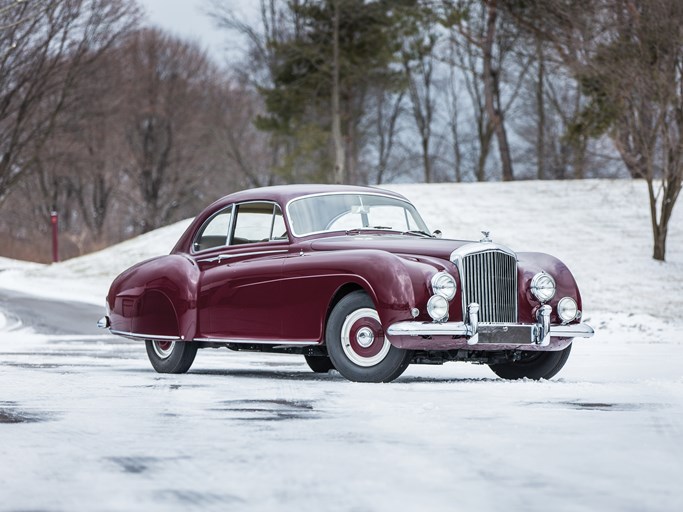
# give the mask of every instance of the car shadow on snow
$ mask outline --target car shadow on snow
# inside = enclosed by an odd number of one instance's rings
[[[244,421],[277,421],[292,420],[315,419],[320,417],[319,412],[315,410],[313,401],[307,400],[261,399],[241,399],[237,400],[225,400],[221,402],[221,406],[210,409],[213,411],[228,413],[228,419]]]
[[[0,424],[36,423],[50,420],[51,418],[49,414],[33,412],[29,412],[22,410],[17,402],[5,401],[0,401]]]
[[[318,381],[322,380],[329,381],[346,381],[338,372],[318,373],[314,373],[310,371],[290,371],[266,369],[193,369],[189,373],[195,375],[247,378],[268,379],[308,381]]]
[[[583,411],[616,412],[647,410],[653,410],[668,407],[668,404],[642,403],[623,403],[601,402],[587,402],[577,400],[573,401],[541,402],[523,402],[523,405],[528,406],[569,409]]]

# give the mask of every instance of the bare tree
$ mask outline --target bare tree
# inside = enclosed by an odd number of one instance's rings
[[[156,29],[144,29],[131,36],[124,50],[129,101],[125,129],[128,152],[127,173],[136,184],[140,195],[140,223],[143,232],[162,226],[174,218],[174,212],[192,201],[194,191],[202,181],[202,166],[207,163],[199,158],[204,153],[203,142],[211,137],[211,129],[205,121],[211,106],[204,100],[205,92],[216,79],[215,71],[203,51],[194,45],[164,34]]]
[[[375,172],[374,183],[379,185],[395,175],[395,170],[391,173],[390,166],[396,145],[399,128],[398,124],[402,113],[405,94],[403,90],[396,93],[380,89],[374,92],[376,100],[374,108],[374,119],[372,119],[373,133],[375,141],[376,160],[374,166]]]
[[[418,32],[406,42],[402,55],[404,71],[407,78],[409,96],[411,101],[413,118],[420,138],[421,156],[425,182],[430,183],[433,179],[431,143],[434,117],[435,101],[433,88],[434,84],[434,76],[435,48],[437,41],[437,34],[429,30],[425,33]],[[424,28],[428,25],[420,25],[420,28]]]
[[[498,9],[497,0],[487,0],[485,4],[487,9],[486,18],[486,26],[484,36],[481,41],[483,69],[483,76],[486,112],[496,135],[502,167],[502,181],[510,181],[514,179],[511,155],[506,129],[504,123],[504,113],[501,105],[500,76],[501,70],[495,66],[493,53],[498,21]]]
[[[345,151],[342,138],[341,123],[341,118],[340,91],[341,87],[340,80],[340,52],[339,48],[340,44],[340,0],[332,0],[333,6],[332,33],[332,55],[331,100],[331,125],[332,123],[331,135],[334,148],[334,182],[338,184],[345,183],[346,168],[345,159]]]
[[[467,38],[459,37],[456,33],[451,33],[450,44],[453,51],[451,55],[454,60],[450,61],[452,67],[456,67],[462,71],[462,77],[471,105],[476,137],[471,140],[477,142],[471,153],[477,157],[474,167],[474,176],[477,181],[483,181],[487,180],[486,169],[486,163],[490,154],[492,141],[494,133],[493,126],[486,113],[484,101],[484,94],[482,86],[482,82],[479,78],[479,55],[478,48]]]
[[[572,132],[585,136],[595,136],[608,132],[631,176],[647,181],[650,214],[653,234],[653,259],[665,260],[668,224],[683,184],[683,4],[677,0],[608,0],[575,3],[568,0],[533,1],[522,3],[506,0],[505,5],[521,26],[550,42],[564,63],[581,84],[589,100],[573,126]]]
[[[278,164],[277,147],[271,149],[268,135],[254,127],[254,120],[263,113],[262,101],[257,92],[241,79],[234,80],[224,80],[217,84],[213,92],[215,109],[215,115],[210,122],[213,130],[213,140],[210,146],[215,148],[218,160],[222,162],[218,181],[226,183],[228,187],[239,188],[259,187],[274,184],[275,176],[272,171]]]
[[[2,0],[0,4],[0,119],[0,203],[2,203],[11,189],[33,166],[43,145],[57,124],[59,115],[78,99],[72,94],[77,81],[88,73],[88,69],[107,48],[137,22],[137,10],[129,0],[25,0],[21,2]]]

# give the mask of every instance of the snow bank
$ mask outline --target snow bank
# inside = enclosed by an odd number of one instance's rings
[[[683,307],[683,207],[679,206],[674,210],[670,226],[666,264],[651,259],[652,243],[646,184],[642,181],[620,180],[586,180],[582,181],[532,181],[505,183],[435,184],[394,185],[386,187],[403,194],[413,201],[432,229],[441,229],[446,237],[479,240],[482,230],[489,230],[494,241],[508,246],[517,251],[539,251],[553,254],[567,263],[579,282],[584,300],[585,318],[599,328],[605,322],[618,328],[629,329],[636,324],[644,339],[659,339],[658,332],[681,332],[680,311]],[[42,295],[102,304],[111,280],[124,269],[141,260],[168,253],[190,221],[186,220],[95,253],[54,265],[39,265],[0,259],[0,279],[0,286]]]
[[[134,264],[143,260],[169,253],[182,233],[192,220],[187,219],[124,242],[100,251],[59,263],[48,265],[20,262],[3,258],[0,262],[0,287],[21,291],[45,297],[84,302],[102,305],[112,280],[117,275]]]

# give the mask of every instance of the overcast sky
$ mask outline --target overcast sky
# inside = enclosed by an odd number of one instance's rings
[[[206,14],[211,0],[138,0],[147,14],[148,23],[156,25],[184,38],[196,41],[206,48],[214,59],[221,63],[225,58],[228,50],[234,50],[239,43],[233,34],[216,28],[212,19]],[[247,14],[253,11],[258,4],[258,0],[223,0],[226,6],[233,7],[239,12]]]

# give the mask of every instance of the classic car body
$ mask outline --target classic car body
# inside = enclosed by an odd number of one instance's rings
[[[564,365],[574,337],[592,337],[593,329],[581,322],[582,300],[573,275],[561,261],[547,254],[514,252],[489,240],[487,235],[480,241],[448,240],[430,234],[415,208],[400,194],[377,188],[324,185],[292,185],[239,191],[215,202],[198,215],[169,254],[140,263],[115,278],[107,297],[107,315],[99,323],[115,334],[146,341],[149,358],[158,372],[185,372],[191,365],[198,347],[225,346],[234,350],[254,350],[303,354],[316,372],[334,368],[353,381],[387,381],[396,378],[411,363],[437,363],[460,360],[489,364],[496,373],[506,378],[550,378]]]

